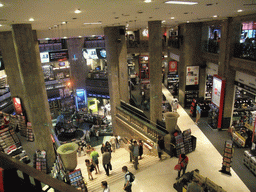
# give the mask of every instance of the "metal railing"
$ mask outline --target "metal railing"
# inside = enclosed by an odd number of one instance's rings
[[[0,152],[0,167],[4,169],[4,187],[5,191],[12,191],[21,190],[38,192],[47,191],[51,188],[59,192],[76,192],[79,191],[75,188],[57,179],[51,177],[51,176],[41,172],[32,167],[29,166],[15,159],[10,157],[4,153]],[[43,185],[42,184],[50,186],[46,189],[43,189]]]
[[[143,134],[150,139],[155,142],[157,142],[158,136],[165,136],[166,134],[167,133],[161,130],[160,130],[154,126],[139,118],[122,108],[121,107],[117,107],[117,112],[116,116],[125,122],[138,131]]]

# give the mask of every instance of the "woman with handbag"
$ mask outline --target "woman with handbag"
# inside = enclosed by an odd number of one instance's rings
[[[179,179],[181,177],[180,174],[183,169],[183,173],[182,176],[184,175],[186,170],[189,159],[188,158],[185,154],[181,154],[179,157],[178,165],[180,166],[175,165],[177,166],[174,166],[178,168],[176,168],[178,171],[178,177],[175,179]]]
[[[89,180],[93,180],[92,171],[94,171],[95,167],[92,162],[91,163],[89,159],[86,159],[85,162],[87,169],[88,176]]]

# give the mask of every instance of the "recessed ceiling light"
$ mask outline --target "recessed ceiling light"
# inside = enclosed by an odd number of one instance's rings
[[[243,12],[243,10],[239,9],[241,10],[237,10],[237,12]]]
[[[171,17],[171,19],[175,19],[175,17]]]
[[[30,18],[29,21],[34,21],[34,18]]]
[[[217,15],[212,16],[215,18],[219,16]]]
[[[151,0],[144,0],[144,3],[151,3],[153,1]]]
[[[81,10],[80,9],[76,9],[75,12],[77,14],[81,13]]]
[[[163,20],[162,23],[165,23],[167,21]]]
[[[103,24],[100,22],[96,22],[92,23],[83,23],[86,25],[92,25]]]
[[[180,1],[167,1],[164,3],[169,4],[183,5],[194,5],[198,4],[198,2],[194,2]]]
[[[3,7],[5,5],[1,3],[0,2],[0,7]]]
[[[65,20],[63,23],[62,21],[62,24],[66,24]]]
[[[82,36],[77,36],[80,38],[82,38]]]
[[[189,23],[189,21],[186,22]]]
[[[2,27],[2,24],[0,24],[0,27]]]
[[[67,39],[66,35],[65,37],[62,38]]]

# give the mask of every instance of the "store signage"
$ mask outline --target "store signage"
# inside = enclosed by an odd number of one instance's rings
[[[199,66],[189,66],[187,67],[186,78],[186,85],[198,85],[199,81]]]
[[[213,103],[218,107],[220,107],[221,95],[222,84],[222,80],[214,76],[213,79],[212,95],[212,103]]]
[[[98,49],[94,48],[96,49],[83,49],[83,55],[84,59],[105,59],[106,57],[106,50],[101,48],[96,48]]]
[[[16,114],[21,115],[22,113],[22,109],[21,102],[20,98],[16,97],[13,97],[13,102],[16,113]]]
[[[49,53],[47,52],[42,52],[41,54],[40,52],[40,57],[41,63],[46,63],[50,62],[49,55]]]
[[[241,83],[252,88],[256,89],[256,77],[254,76],[249,75],[238,71],[236,73],[236,77],[235,79],[236,81]]]
[[[76,105],[77,109],[79,109],[84,108],[87,101],[85,91],[84,89],[77,89],[76,92]]]
[[[256,94],[256,89],[255,89],[244,84],[237,81],[235,81],[235,85],[236,85],[252,93]]]
[[[49,55],[50,61],[63,61],[68,60],[68,51],[57,51],[55,52],[49,52]]]
[[[169,72],[177,72],[177,61],[169,61]]]

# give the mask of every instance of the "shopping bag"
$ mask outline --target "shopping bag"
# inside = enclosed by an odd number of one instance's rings
[[[181,166],[182,165],[178,164],[176,166],[175,164],[174,170],[180,171],[181,170]]]

